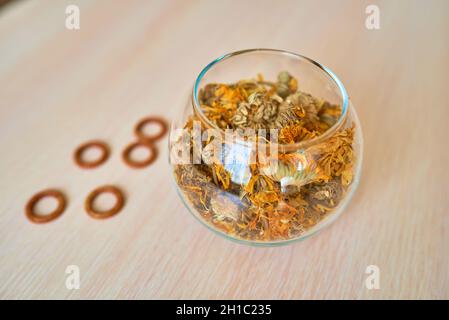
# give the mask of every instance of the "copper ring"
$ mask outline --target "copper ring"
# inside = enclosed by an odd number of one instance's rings
[[[158,140],[164,136],[167,132],[168,130],[168,126],[165,120],[161,118],[157,117],[148,117],[140,120],[136,125],[134,130],[135,134],[138,138],[140,140],[148,142],[153,142]],[[143,129],[146,125],[150,124],[151,123],[155,123],[159,125],[160,129],[160,130],[157,134],[153,135],[148,135],[144,134]]]
[[[45,223],[53,220],[57,218],[64,212],[66,205],[66,201],[65,197],[61,191],[54,189],[48,189],[40,192],[36,194],[28,201],[26,205],[25,210],[26,215],[29,220],[35,223]],[[39,201],[46,197],[53,197],[57,200],[58,204],[57,208],[49,214],[45,215],[40,215],[36,214],[34,210],[35,206]]]
[[[123,193],[119,188],[109,185],[105,185],[107,186],[102,186],[97,188],[91,192],[88,196],[85,201],[85,209],[88,214],[92,217],[96,219],[103,219],[108,218],[118,213],[123,207],[125,202]],[[101,211],[94,209],[94,200],[102,193],[110,193],[114,195],[116,199],[115,205],[110,209],[105,211]]]
[[[75,151],[74,156],[74,160],[76,164],[82,168],[88,169],[90,168],[94,168],[104,163],[108,159],[109,155],[109,148],[107,144],[101,141],[93,140],[94,141],[89,141],[79,146]],[[101,150],[101,156],[96,160],[88,162],[83,160],[82,156],[85,151],[90,148],[97,148]]]
[[[153,163],[156,159],[158,155],[158,152],[155,146],[151,143],[146,142],[142,141],[138,141],[128,145],[124,150],[122,154],[123,161],[129,166],[133,168],[142,168],[147,166]],[[143,147],[148,148],[150,152],[151,152],[149,157],[143,161],[136,161],[131,158],[131,154],[133,150],[138,147]]]

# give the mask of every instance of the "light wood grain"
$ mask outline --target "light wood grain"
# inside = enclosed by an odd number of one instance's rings
[[[448,139],[449,135],[449,1],[248,1],[64,1],[42,0],[11,3],[0,12],[0,298],[369,298],[449,298],[449,169]],[[166,141],[158,144],[161,154],[155,165],[139,172],[122,165],[119,151],[133,139],[132,126],[143,115],[163,115],[171,119],[183,108],[195,76],[204,65],[223,53],[255,46],[285,49],[309,56],[330,67],[343,81],[358,112],[364,133],[365,151],[361,184],[346,212],[330,227],[306,241],[279,248],[254,248],[232,243],[209,232],[188,213],[177,196],[167,160]],[[60,219],[45,225],[30,224],[23,214],[24,204],[32,194],[46,187],[62,187],[69,199],[69,207]],[[117,184],[127,191],[125,210],[112,220],[100,221],[89,218],[83,210],[83,200],[90,190],[104,183]],[[92,138],[105,139],[112,145],[112,157],[104,166],[92,171],[81,170],[72,163],[72,152],[79,143]],[[81,10],[81,30],[71,32],[64,27],[66,4],[78,4]],[[379,5],[381,12],[381,29],[372,31],[365,29],[365,6],[371,3]],[[367,290],[364,284],[366,266],[379,265],[381,273],[380,290]],[[66,266],[79,265],[81,272],[81,289],[72,291],[65,288]]]

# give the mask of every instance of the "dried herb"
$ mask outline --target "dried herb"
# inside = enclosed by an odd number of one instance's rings
[[[354,139],[354,126],[346,123],[325,140],[297,150],[279,153],[276,163],[262,163],[260,156],[255,163],[247,164],[242,161],[228,165],[220,162],[224,156],[217,153],[213,144],[203,143],[201,154],[202,164],[175,164],[175,174],[177,182],[186,198],[203,219],[216,228],[236,238],[258,241],[271,241],[286,240],[298,237],[319,222],[337,207],[353,180],[355,157],[353,149]],[[319,137],[337,123],[342,111],[341,106],[335,105],[298,90],[298,81],[288,72],[284,71],[279,74],[276,82],[265,81],[260,74],[255,80],[244,80],[230,84],[208,83],[200,92],[199,97],[202,110],[205,116],[220,129],[279,129],[279,145],[298,143]],[[242,156],[238,148],[223,144],[224,154],[228,155],[233,153]],[[193,122],[199,116],[193,115],[184,126],[190,130]]]

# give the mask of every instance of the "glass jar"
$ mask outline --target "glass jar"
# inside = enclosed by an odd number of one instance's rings
[[[229,239],[252,245],[279,245],[306,238],[332,222],[340,215],[352,197],[358,184],[361,170],[363,142],[359,120],[342,83],[329,69],[306,57],[286,51],[267,49],[253,49],[231,53],[220,57],[209,64],[201,71],[194,84],[191,100],[173,123],[170,132],[170,160],[179,194],[189,211],[208,228]],[[297,95],[315,101],[315,116],[329,126],[319,134],[297,142],[279,143],[279,134],[285,134],[286,126],[281,125],[275,130],[259,130],[253,135],[241,130],[230,130],[228,125],[217,120],[229,109],[213,110],[217,116],[211,117],[205,98],[208,84],[234,84],[243,79],[252,79],[261,74],[253,83],[273,85],[263,79],[275,79],[284,70],[294,78],[300,91]],[[228,91],[227,96],[231,112],[241,109],[242,101],[232,102],[236,91]],[[281,103],[291,99],[274,95]],[[330,124],[329,116],[332,112],[335,116]],[[218,97],[217,90],[212,97]]]

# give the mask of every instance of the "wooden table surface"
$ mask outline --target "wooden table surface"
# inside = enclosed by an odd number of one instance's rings
[[[337,299],[424,298],[449,299],[449,148],[449,1],[174,1],[81,1],[25,0],[10,3],[0,10],[0,298],[333,298]],[[159,143],[160,156],[155,164],[143,170],[131,170],[121,162],[120,153],[123,147],[133,140],[132,128],[137,120],[146,115],[161,115],[171,120],[184,107],[194,79],[203,66],[223,53],[254,47],[285,49],[311,57],[330,67],[342,80],[358,112],[364,133],[365,149],[361,184],[347,210],[334,224],[308,240],[279,248],[255,248],[233,243],[215,235],[198,223],[183,206],[172,182],[166,141]],[[48,187],[62,188],[70,202],[63,216],[51,223],[40,225],[29,223],[23,212],[26,201],[33,193]],[[117,217],[102,221],[89,218],[83,208],[83,201],[89,191],[101,184],[117,184],[126,191],[127,205]],[[105,139],[112,146],[112,158],[97,170],[81,170],[72,163],[72,152],[79,143],[92,138]],[[380,30],[367,30],[365,7],[373,3],[380,7]],[[65,9],[70,3],[80,7],[80,30],[67,30]],[[69,290],[66,286],[66,267],[75,264],[80,270],[80,290]],[[365,284],[369,264],[379,266],[381,288],[370,291]]]

